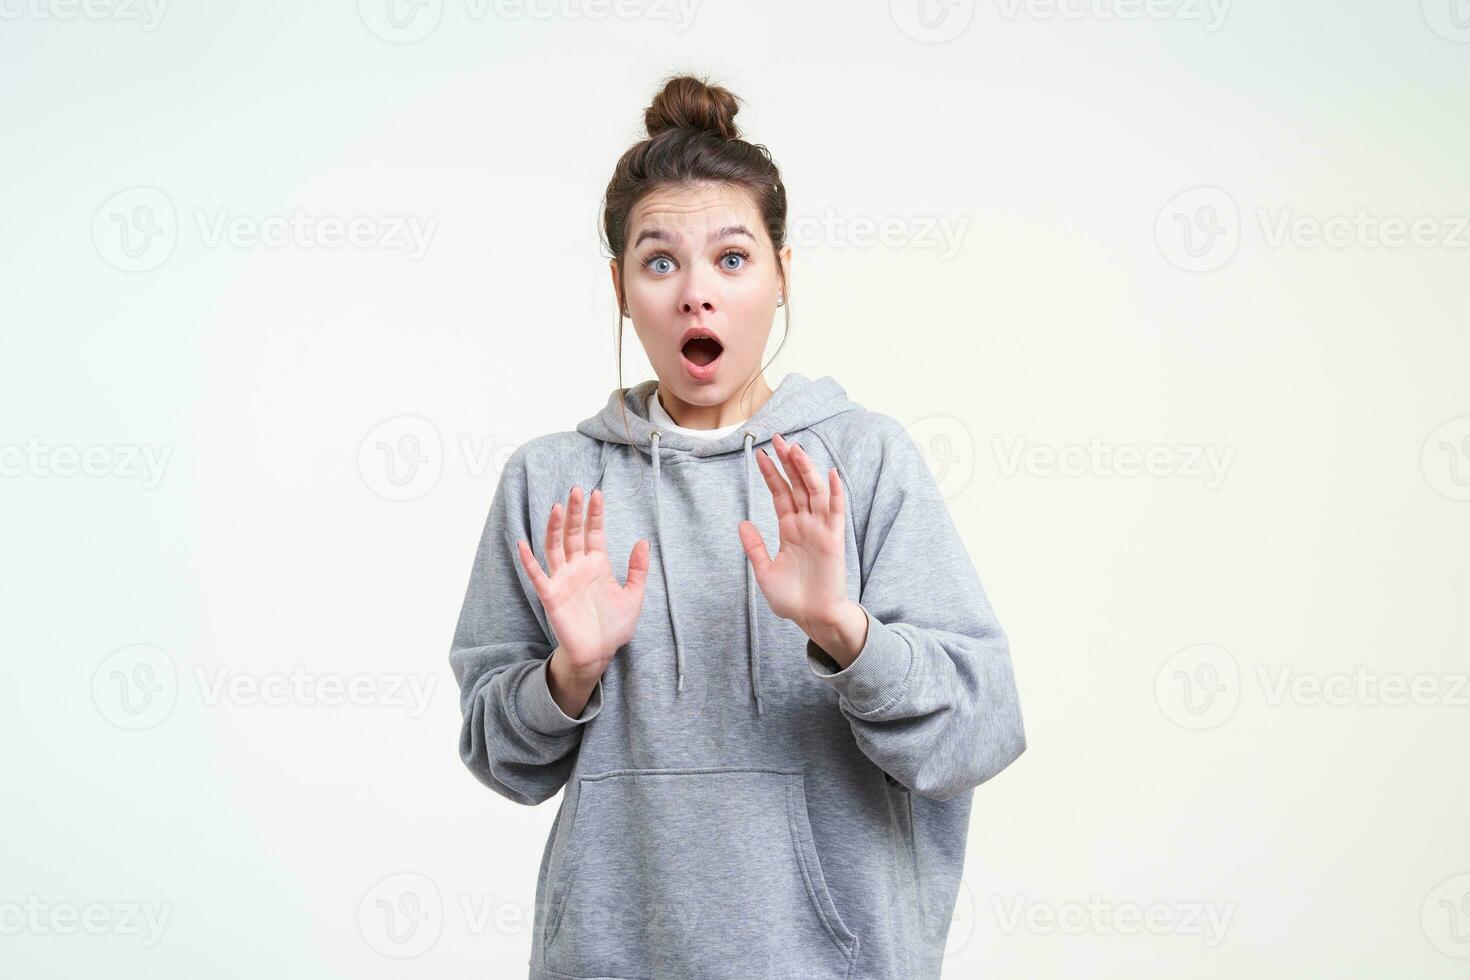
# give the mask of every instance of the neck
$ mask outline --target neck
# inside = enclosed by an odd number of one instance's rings
[[[726,401],[713,405],[699,405],[686,402],[660,384],[655,390],[655,395],[660,401],[664,409],[678,426],[693,429],[716,429],[742,422],[754,415],[773,393],[762,373],[747,385],[743,385]]]

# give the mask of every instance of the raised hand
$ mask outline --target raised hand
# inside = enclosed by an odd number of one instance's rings
[[[620,585],[613,575],[605,545],[603,498],[599,488],[590,494],[584,527],[582,490],[573,485],[565,508],[560,502],[553,505],[543,542],[550,575],[543,571],[527,541],[517,541],[521,561],[547,613],[559,645],[550,658],[548,682],[558,703],[566,710],[569,704],[578,709],[567,713],[577,716],[617,650],[632,639],[644,597],[649,561],[648,539],[637,540],[629,557],[626,584]]]
[[[843,667],[857,656],[866,641],[866,614],[848,598],[845,552],[845,497],[837,469],[832,467],[824,479],[800,445],[787,443],[779,433],[771,441],[787,474],[795,474],[789,485],[765,452],[756,451],[757,462],[772,496],[778,521],[779,553],[771,560],[759,530],[748,520],[739,523],[739,534],[745,551],[753,565],[755,577],[773,612],[794,622]]]

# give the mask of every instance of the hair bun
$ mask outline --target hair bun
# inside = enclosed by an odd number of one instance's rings
[[[667,130],[680,127],[709,132],[728,140],[738,139],[740,133],[733,120],[738,111],[738,98],[724,87],[710,85],[695,76],[683,75],[669,78],[645,112],[645,124],[648,136],[652,138]]]

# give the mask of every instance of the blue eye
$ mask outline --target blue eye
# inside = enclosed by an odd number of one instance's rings
[[[751,259],[748,253],[740,249],[731,249],[719,257],[719,262],[724,270],[728,272],[737,272]],[[642,267],[649,269],[660,276],[672,271],[673,261],[666,253],[654,253],[641,260]],[[656,263],[668,264],[663,268],[655,267]],[[732,264],[728,260],[732,259],[738,260]]]

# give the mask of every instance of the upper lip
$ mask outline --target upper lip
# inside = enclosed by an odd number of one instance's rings
[[[693,339],[702,338],[710,338],[717,342],[723,348],[723,342],[716,332],[706,327],[698,326],[693,326],[685,330],[680,339],[679,347],[681,351],[686,344]]]

